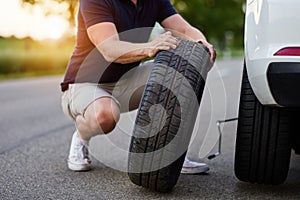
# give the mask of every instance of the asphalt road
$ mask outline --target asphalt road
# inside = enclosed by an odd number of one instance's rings
[[[211,160],[206,159],[207,155],[216,151],[216,143],[218,134],[215,120],[237,117],[237,108],[239,96],[242,66],[242,59],[218,61],[209,76],[203,100],[197,120],[192,143],[190,147],[189,156],[195,160],[199,159],[209,164],[211,169],[207,175],[181,175],[177,185],[170,194],[155,193],[132,184],[129,180],[126,173],[122,171],[126,165],[126,149],[129,140],[125,133],[131,132],[135,112],[122,115],[119,125],[111,135],[94,138],[91,144],[93,158],[94,170],[84,173],[76,173],[68,170],[66,164],[70,140],[74,129],[73,124],[63,114],[60,108],[60,98],[59,83],[62,77],[52,77],[0,82],[0,103],[1,107],[0,116],[0,199],[300,199],[300,160],[298,156],[292,155],[291,167],[288,178],[285,184],[277,186],[267,186],[242,183],[235,178],[233,171],[233,162],[236,122],[227,123],[223,127],[224,137],[221,156]],[[99,153],[99,146],[107,144],[107,140],[110,144],[105,151]]]

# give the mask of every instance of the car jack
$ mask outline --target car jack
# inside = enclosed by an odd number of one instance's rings
[[[210,160],[213,159],[221,154],[222,137],[222,133],[223,135],[221,128],[221,124],[224,123],[236,121],[239,119],[237,118],[232,118],[224,120],[219,120],[216,122],[218,129],[219,134],[218,147],[218,152],[217,152],[213,154],[208,156],[209,161]]]

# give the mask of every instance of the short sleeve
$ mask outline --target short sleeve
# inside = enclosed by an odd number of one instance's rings
[[[158,1],[159,11],[159,15],[157,17],[157,22],[161,23],[164,20],[170,16],[171,16],[175,14],[177,14],[177,12],[171,3],[170,0],[158,0],[157,3]]]
[[[113,12],[112,6],[111,6],[107,0],[80,0],[80,11],[83,17],[83,19],[85,23],[86,28],[87,28],[93,25],[104,22],[110,22],[114,23]]]

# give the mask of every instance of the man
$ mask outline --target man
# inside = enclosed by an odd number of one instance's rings
[[[110,133],[115,127],[119,119],[120,113],[137,108],[142,95],[143,87],[138,88],[141,84],[145,85],[152,66],[150,62],[140,64],[141,59],[152,58],[161,50],[175,49],[179,41],[174,37],[178,35],[203,44],[208,48],[211,54],[212,63],[216,56],[213,46],[207,42],[203,34],[188,23],[179,15],[171,4],[169,0],[81,0],[78,16],[78,24],[77,43],[66,72],[64,80],[61,86],[63,92],[62,101],[62,106],[66,115],[72,118],[77,128],[72,139],[68,161],[68,168],[75,171],[86,171],[91,169],[91,162],[88,155],[88,147],[89,141],[93,136]],[[153,41],[147,42],[151,29],[147,28],[134,31],[126,36],[122,36],[123,32],[145,27],[153,27],[157,21],[169,31],[156,37]],[[208,166],[203,163],[192,162],[186,158],[183,166],[182,173],[201,173],[209,170]],[[133,75],[119,81],[122,76],[133,69]]]

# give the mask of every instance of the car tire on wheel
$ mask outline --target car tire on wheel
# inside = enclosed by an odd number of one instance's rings
[[[235,174],[238,179],[245,182],[265,184],[280,184],[285,181],[288,173],[291,153],[290,120],[290,111],[285,108],[266,106],[262,105],[256,97],[251,87],[247,74],[246,68],[245,66],[243,75],[240,100],[239,115],[237,132],[235,156]]]
[[[210,55],[206,47],[201,44],[185,40],[180,40],[179,46],[175,50],[161,51],[156,57],[153,68],[146,86],[138,112],[131,141],[128,166],[129,173],[128,174],[132,182],[140,186],[160,192],[169,192],[176,184],[179,176],[193,129],[205,84],[205,80],[210,67]]]

